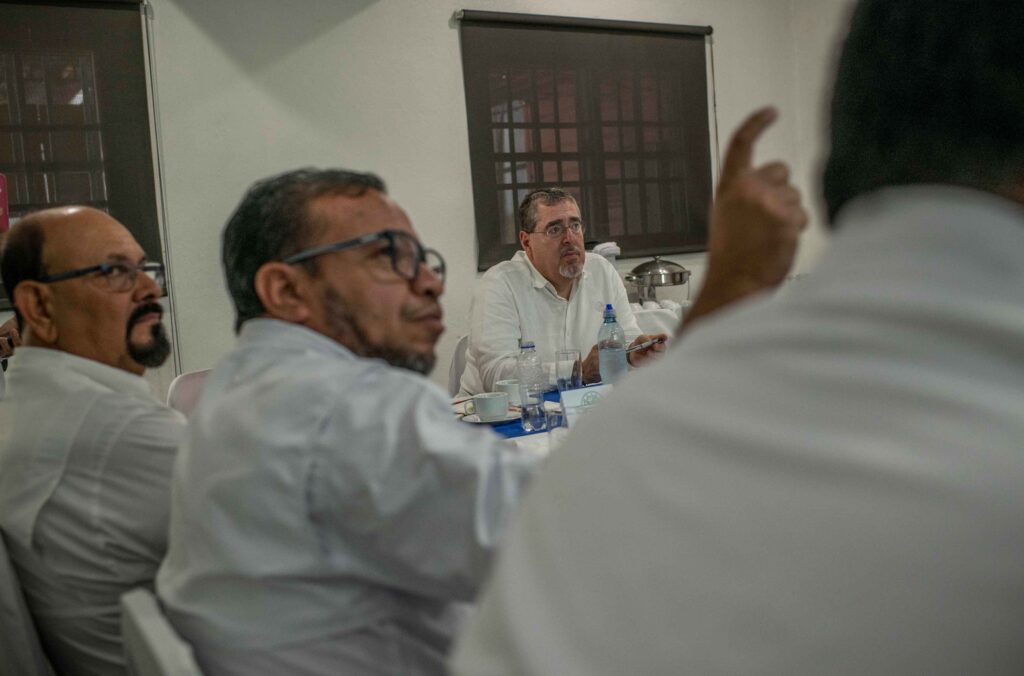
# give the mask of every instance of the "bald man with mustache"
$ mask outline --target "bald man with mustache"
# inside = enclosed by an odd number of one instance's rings
[[[128,229],[106,213],[86,207],[62,207],[27,215],[8,233],[0,258],[4,286],[15,307],[22,343],[7,372],[7,393],[0,405],[0,527],[46,651],[58,673],[108,675],[125,673],[120,631],[119,597],[137,586],[150,586],[166,547],[169,480],[176,449],[186,426],[184,418],[158,401],[142,376],[147,368],[160,366],[171,352],[158,299],[163,293],[164,275],[161,263],[150,262]]]

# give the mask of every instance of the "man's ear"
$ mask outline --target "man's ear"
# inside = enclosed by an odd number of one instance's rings
[[[254,290],[269,316],[293,323],[304,324],[311,315],[308,301],[310,290],[308,277],[297,267],[276,261],[266,263],[258,269],[254,279]]]
[[[15,289],[13,302],[22,316],[24,328],[22,332],[26,341],[30,336],[43,344],[52,345],[56,343],[59,336],[59,328],[54,316],[54,305],[52,291],[48,285],[29,280],[19,282]]]
[[[520,244],[523,250],[528,252],[529,250],[528,244],[529,244],[529,233],[519,229],[518,233]]]

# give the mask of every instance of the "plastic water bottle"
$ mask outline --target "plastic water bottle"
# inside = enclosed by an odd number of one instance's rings
[[[533,342],[525,340],[521,342],[520,352],[517,358],[517,367],[520,391],[521,409],[521,424],[524,431],[529,432],[545,430],[544,393],[547,388],[547,376]]]
[[[617,322],[613,306],[607,303],[604,312],[604,322],[599,331],[597,342],[599,353],[599,368],[602,382],[615,384],[628,370],[627,359],[625,350],[626,344],[624,331]]]

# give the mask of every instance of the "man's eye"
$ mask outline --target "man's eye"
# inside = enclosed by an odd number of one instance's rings
[[[130,271],[128,266],[123,264],[111,264],[108,268],[105,274],[109,277],[115,278],[121,276],[127,275]]]

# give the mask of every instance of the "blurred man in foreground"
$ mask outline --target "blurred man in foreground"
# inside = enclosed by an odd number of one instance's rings
[[[825,194],[836,237],[811,282],[772,302],[749,303],[697,327],[658,366],[623,384],[607,404],[617,412],[579,431],[547,466],[520,511],[477,615],[458,650],[455,671],[465,675],[733,673],[790,674],[1019,674],[1024,666],[1021,620],[1024,615],[1024,453],[1024,114],[1024,5],[991,0],[937,5],[907,0],[863,0],[857,8],[835,83]],[[737,175],[737,156],[729,152],[723,174]]]
[[[124,674],[118,598],[136,586],[150,586],[165,551],[171,467],[185,424],[183,417],[156,400],[142,376],[146,368],[160,366],[171,350],[161,321],[162,265],[146,261],[144,252],[125,227],[103,212],[83,207],[63,207],[27,215],[8,233],[0,259],[4,286],[15,307],[23,341],[7,372],[7,393],[0,405],[0,525],[45,649],[58,673],[101,675]]]

